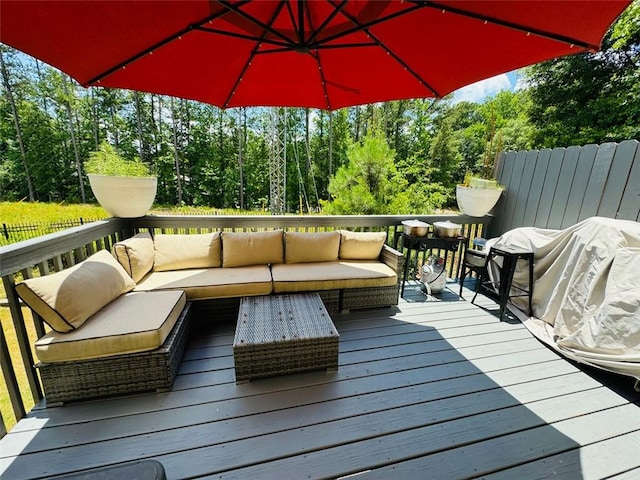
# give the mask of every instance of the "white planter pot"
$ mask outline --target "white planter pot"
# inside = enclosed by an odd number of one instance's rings
[[[128,218],[134,218],[144,216],[152,205],[155,198],[157,187],[157,177],[126,177],[98,175],[88,174],[91,188],[96,198],[102,207],[111,215],[115,217]]]
[[[487,189],[479,188],[466,187],[458,185],[456,191],[458,207],[463,214],[476,217],[481,217],[487,214],[494,207],[501,195],[503,190],[499,188],[491,188]]]

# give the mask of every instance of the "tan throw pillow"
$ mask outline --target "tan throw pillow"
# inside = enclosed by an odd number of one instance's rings
[[[386,232],[352,232],[341,229],[341,241],[339,253],[339,258],[346,260],[370,260],[377,259],[379,256],[387,236]]]
[[[91,316],[120,295],[134,289],[135,283],[115,258],[106,250],[101,250],[84,261],[65,270],[49,275],[26,280],[16,285],[16,290],[23,301],[39,315],[55,331],[64,333],[77,329]]]
[[[114,244],[112,249],[112,253],[128,274],[137,283],[153,268],[154,260],[154,249],[153,240],[149,232],[144,232]]]
[[[155,258],[153,267],[154,271],[164,271],[203,268],[216,268],[221,266],[221,245],[219,232],[204,234],[159,234],[154,237]]]
[[[340,244],[340,232],[335,231],[331,232],[308,233],[292,232],[285,232],[285,263],[301,263],[320,262],[337,261]]]
[[[283,239],[283,230],[274,230],[272,231],[239,233],[231,232],[222,232],[222,239],[223,267],[234,267],[283,263],[284,258]]]

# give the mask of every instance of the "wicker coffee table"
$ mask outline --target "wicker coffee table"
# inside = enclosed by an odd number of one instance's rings
[[[338,366],[338,345],[339,335],[322,301],[317,293],[245,297],[241,299],[233,347],[235,367],[236,382],[242,383],[253,379],[316,370],[336,370]]]

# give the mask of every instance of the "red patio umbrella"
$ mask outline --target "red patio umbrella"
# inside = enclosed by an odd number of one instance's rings
[[[182,1],[58,1],[0,0],[0,40],[66,72],[84,86],[118,87],[165,94],[206,102],[223,108],[241,106],[299,106],[329,109],[395,99],[443,96],[465,85],[530,64],[563,55],[597,50],[607,29],[631,0],[522,0],[508,1],[482,0],[398,1],[283,0],[231,1],[186,0]]]

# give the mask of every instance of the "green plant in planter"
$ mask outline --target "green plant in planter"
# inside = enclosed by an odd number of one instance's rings
[[[85,167],[91,188],[97,200],[108,213],[115,217],[132,218],[143,216],[153,204],[157,189],[157,177],[152,175],[149,168],[139,160],[129,162],[118,155],[114,148],[105,142],[98,150],[91,153],[89,158],[85,163]]]
[[[137,177],[149,177],[153,176],[148,166],[143,163],[138,159],[131,161],[125,159],[120,156],[113,147],[104,141],[100,146],[98,150],[91,152],[88,159],[84,164],[85,170],[88,174],[114,176]]]

